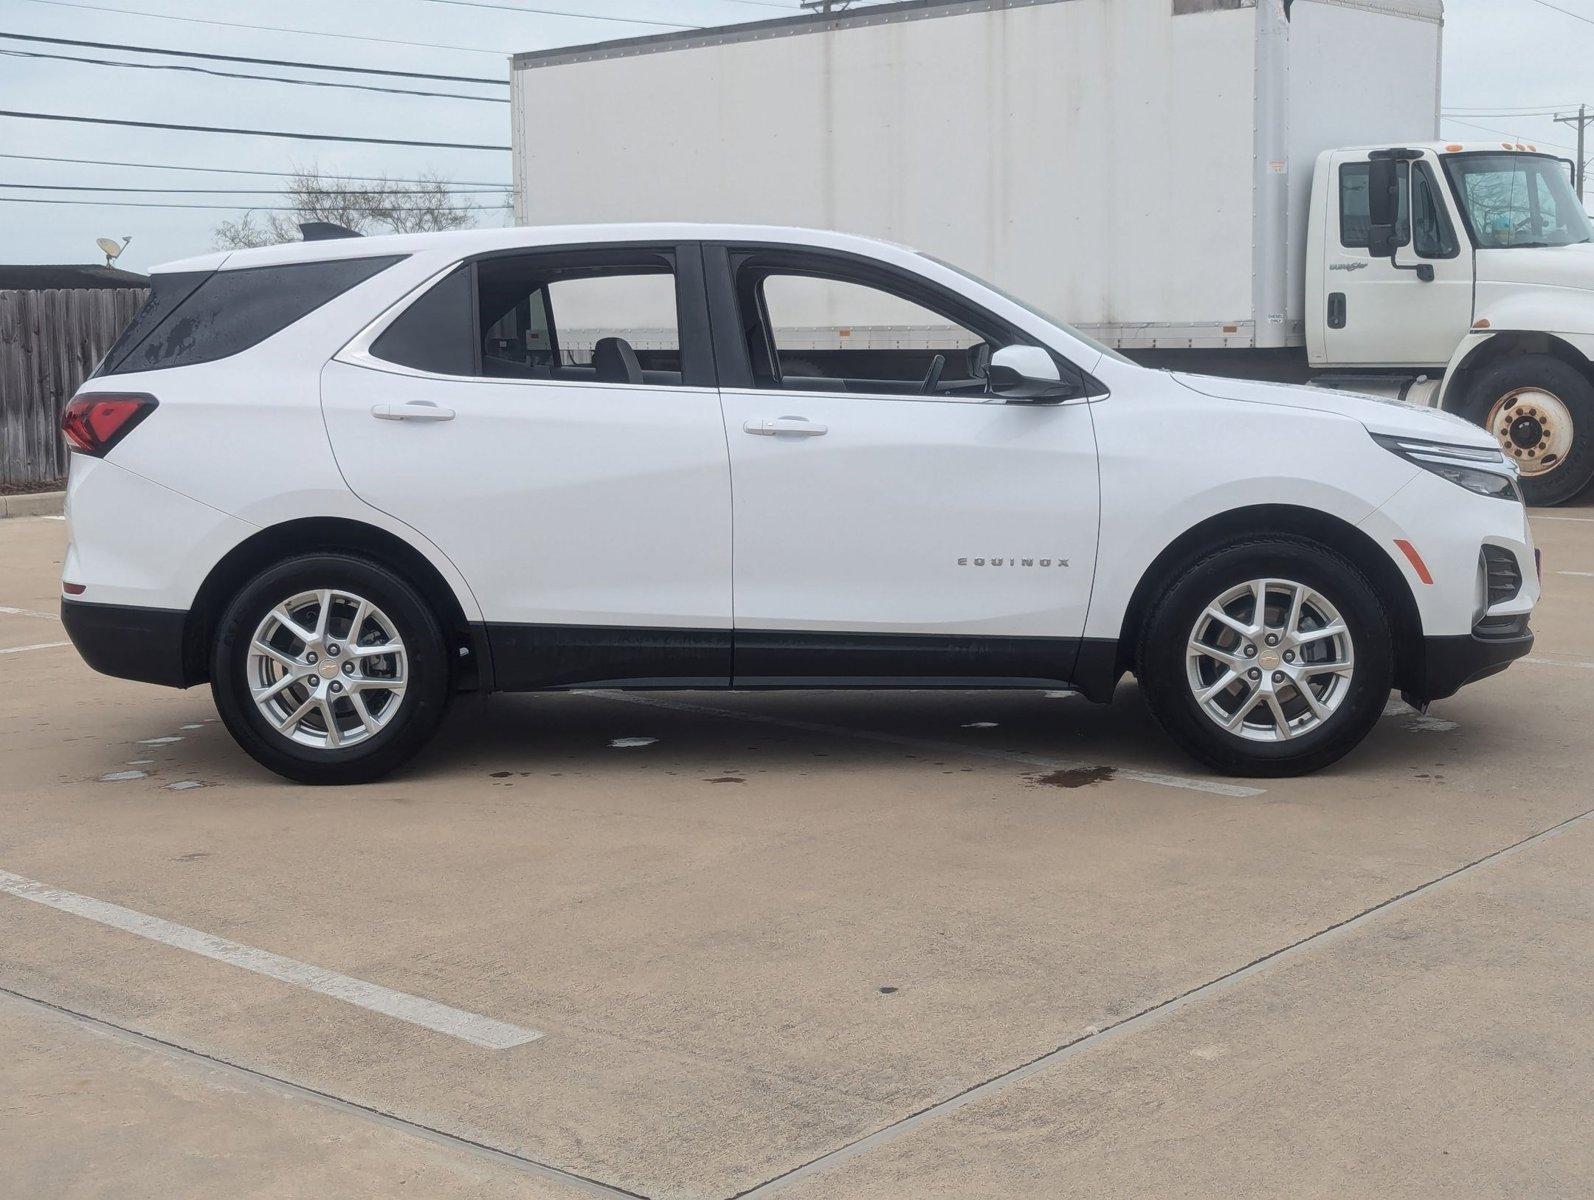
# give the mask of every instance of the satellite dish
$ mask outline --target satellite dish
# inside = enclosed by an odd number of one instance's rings
[[[128,235],[119,245],[113,238],[96,238],[96,244],[106,257],[106,265],[110,266],[116,258],[118,258],[132,238]]]

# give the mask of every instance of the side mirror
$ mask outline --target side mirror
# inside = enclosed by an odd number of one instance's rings
[[[1012,402],[1029,403],[1056,403],[1077,395],[1079,389],[1073,384],[1063,380],[1052,356],[1041,347],[1029,345],[1011,345],[997,350],[991,354],[987,377],[991,392]]]
[[[1391,158],[1372,159],[1369,166],[1369,255],[1374,258],[1393,258],[1395,253],[1395,240],[1399,214],[1399,178],[1396,161]]]

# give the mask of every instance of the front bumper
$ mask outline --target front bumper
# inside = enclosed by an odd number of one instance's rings
[[[1479,636],[1475,634],[1425,637],[1423,658],[1416,676],[1402,694],[1423,703],[1444,699],[1455,694],[1463,686],[1502,672],[1514,661],[1530,653],[1535,639],[1524,616],[1517,625],[1496,636]]]
[[[187,611],[73,601],[63,598],[61,606],[62,622],[73,644],[90,668],[104,674],[137,681],[182,688],[197,682],[186,666],[185,643],[188,615]]]

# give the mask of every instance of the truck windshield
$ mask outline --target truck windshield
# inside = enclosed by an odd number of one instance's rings
[[[1594,230],[1559,160],[1543,155],[1495,153],[1470,153],[1445,156],[1444,163],[1479,249],[1562,246],[1594,241]]]

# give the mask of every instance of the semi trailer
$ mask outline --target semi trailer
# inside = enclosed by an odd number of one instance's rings
[[[530,225],[667,219],[811,226],[901,241],[1033,301],[1085,334],[1142,362],[1211,374],[1302,382],[1438,406],[1489,429],[1518,466],[1529,503],[1560,504],[1594,479],[1594,232],[1574,184],[1578,166],[1525,142],[1450,142],[1439,137],[1443,0],[911,0],[515,55],[512,107],[517,218]],[[936,343],[938,316],[916,306],[813,288],[780,297],[779,339],[807,373],[822,375],[836,354],[883,356]]]

